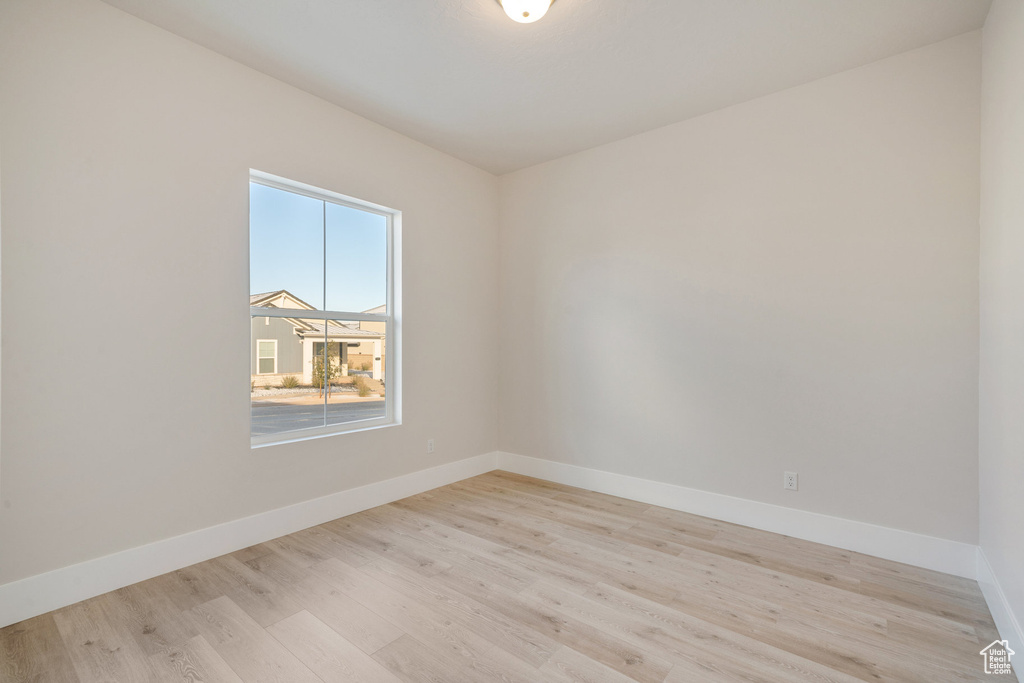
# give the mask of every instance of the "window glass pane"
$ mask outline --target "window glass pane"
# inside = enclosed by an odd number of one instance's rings
[[[331,362],[332,372],[329,393],[327,397],[327,424],[334,425],[385,417],[386,385],[386,348],[384,323],[348,321],[330,321],[328,328],[328,358]]]
[[[319,350],[321,362],[324,345],[324,320],[289,318],[270,318],[270,326],[266,325],[264,317],[253,317],[251,321],[252,338],[251,349],[253,360],[251,382],[251,436],[281,433],[325,425],[323,387],[318,385],[316,373],[318,367],[316,354]],[[274,373],[274,358],[257,358],[255,352],[269,336],[277,340],[277,367]],[[275,374],[264,375],[269,371]]]
[[[325,434],[328,425],[342,425],[330,431],[346,431],[346,425],[387,416],[386,365],[385,323],[324,319],[323,310],[367,312],[385,316],[388,295],[389,217],[335,203],[326,192],[323,200],[251,181],[250,188],[250,307],[258,312],[251,316],[251,431],[255,441],[272,442],[274,435],[313,429]],[[266,316],[272,308],[295,318]]]
[[[341,311],[385,313],[384,306],[387,300],[387,218],[380,215],[327,202],[326,209],[326,246],[327,260],[326,283],[326,310]]]
[[[323,222],[324,202],[319,200],[265,186],[257,183],[250,183],[250,305],[259,305],[262,300],[260,295],[270,295],[284,290],[291,296],[268,301],[267,305],[290,308],[323,308]]]

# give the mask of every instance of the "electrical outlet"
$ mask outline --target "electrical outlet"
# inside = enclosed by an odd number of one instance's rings
[[[434,453],[435,449],[435,444],[434,439],[428,439],[427,442],[427,454],[431,454]]]
[[[784,472],[784,489],[789,490],[798,490],[798,474],[795,472]]]

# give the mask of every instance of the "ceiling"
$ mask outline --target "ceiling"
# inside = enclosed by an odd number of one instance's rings
[[[635,134],[842,71],[982,27],[990,0],[557,0],[542,21],[520,25],[507,18],[496,0],[106,0],[109,4],[488,171],[501,174]]]

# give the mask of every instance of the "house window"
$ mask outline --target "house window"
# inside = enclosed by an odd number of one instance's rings
[[[260,339],[256,341],[257,351],[257,374],[276,374],[277,370],[277,339],[267,340]]]
[[[250,180],[251,439],[253,447],[400,423],[398,295],[400,212],[252,170]]]

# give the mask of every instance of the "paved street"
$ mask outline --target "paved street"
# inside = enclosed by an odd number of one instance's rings
[[[270,434],[324,425],[324,404],[299,405],[269,401],[260,401],[252,404],[252,436]],[[385,400],[330,404],[327,408],[327,424],[336,424],[381,417],[385,415]]]

